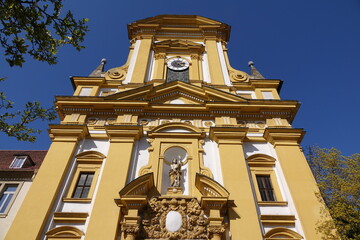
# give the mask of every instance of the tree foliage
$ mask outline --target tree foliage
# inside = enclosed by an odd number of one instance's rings
[[[0,45],[3,51],[6,60],[11,67],[16,66],[21,67],[25,61],[25,57],[28,55],[39,61],[55,64],[58,61],[56,55],[59,48],[64,45],[72,45],[76,50],[80,50],[84,47],[81,44],[88,29],[86,25],[87,19],[76,20],[70,10],[64,15],[60,14],[63,7],[62,0],[0,0]],[[28,125],[37,120],[54,120],[56,117],[56,112],[54,107],[47,109],[41,107],[40,103],[35,101],[26,103],[23,111],[14,111],[14,103],[8,100],[3,92],[0,92],[0,131],[19,140],[34,142],[36,139],[36,134],[41,131],[33,128]],[[0,78],[1,82],[5,78]]]
[[[327,206],[327,210],[323,209],[322,212],[328,211],[334,221],[323,219],[318,226],[318,230],[327,234],[327,239],[336,239],[336,236],[332,230],[334,224],[342,240],[356,240],[360,239],[360,154],[354,154],[348,157],[342,155],[340,151],[334,148],[328,149],[324,149],[317,147],[310,147],[307,154],[307,158],[315,178],[319,187],[321,196]]]
[[[29,124],[39,119],[44,120],[52,120],[56,119],[56,112],[54,108],[45,109],[41,107],[39,102],[26,102],[25,107],[22,111],[11,111],[13,108],[13,103],[7,99],[3,92],[0,92],[0,130],[9,136],[15,137],[19,140],[24,141],[34,142],[36,140],[36,136],[34,134],[40,133],[42,131],[30,127]]]
[[[6,61],[12,66],[21,66],[25,62],[24,55],[28,54],[37,60],[47,62],[50,64],[55,64],[57,60],[56,55],[59,47],[68,44],[73,45],[78,51],[84,47],[81,44],[88,29],[86,25],[87,19],[76,20],[71,11],[67,12],[64,17],[60,17],[62,6],[62,0],[0,0],[0,19],[1,23],[0,36],[0,43],[6,56]]]

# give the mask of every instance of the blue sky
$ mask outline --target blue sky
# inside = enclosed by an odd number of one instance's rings
[[[80,52],[68,46],[61,49],[58,55],[59,64],[50,66],[36,61],[29,58],[22,68],[11,68],[1,59],[1,76],[7,77],[6,81],[0,84],[0,88],[19,107],[29,100],[38,100],[49,107],[54,100],[54,95],[71,95],[73,90],[68,76],[87,76],[105,57],[108,61],[106,69],[119,66],[125,63],[128,51],[129,41],[127,37],[126,24],[141,19],[161,14],[193,14],[211,18],[231,25],[231,37],[228,45],[231,64],[234,68],[248,72],[247,61],[252,60],[257,68],[266,78],[281,79],[284,83],[280,94],[283,99],[299,100],[302,105],[293,123],[293,127],[304,128],[307,132],[301,146],[317,145],[328,148],[335,147],[339,149],[346,155],[359,152],[360,145],[357,137],[360,133],[359,114],[360,98],[359,94],[360,78],[360,0],[304,0],[300,1],[288,0],[216,1],[204,0],[192,1],[187,0],[179,1],[122,1],[64,0],[64,9],[71,9],[78,18],[88,18],[90,31],[84,43],[86,48]],[[36,143],[19,142],[0,133],[0,149],[47,149],[50,145],[46,122],[39,122],[35,126],[44,130]]]

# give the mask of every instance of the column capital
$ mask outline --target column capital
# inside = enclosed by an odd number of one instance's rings
[[[142,126],[134,125],[109,125],[105,127],[106,132],[110,140],[110,142],[133,142],[138,139],[142,136],[143,130]]]
[[[84,138],[89,134],[88,129],[86,125],[73,125],[63,124],[60,124],[56,125],[49,125],[49,127],[48,132],[50,137],[53,142],[76,142],[79,140]]]
[[[219,144],[242,144],[248,130],[248,128],[236,127],[211,127],[210,130],[210,139],[217,142]]]
[[[296,146],[300,144],[306,132],[302,129],[284,128],[266,128],[263,136],[264,136],[265,139],[276,147],[277,146],[289,146],[294,145]]]

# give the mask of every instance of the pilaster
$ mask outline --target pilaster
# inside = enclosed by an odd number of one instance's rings
[[[142,126],[120,125],[113,125],[111,126],[106,126],[106,131],[110,141],[110,146],[107,158],[106,158],[94,202],[94,206],[91,213],[87,232],[86,233],[85,240],[101,239],[115,239],[117,235],[119,223],[120,211],[117,205],[115,204],[114,199],[118,198],[119,191],[121,190],[126,183],[127,176],[132,159],[132,152],[135,141],[142,135]],[[130,234],[128,239],[132,239]]]
[[[132,83],[144,83],[148,67],[149,57],[151,48],[152,40],[152,36],[143,36],[141,39],[139,50],[137,56],[132,56],[137,58],[136,59],[132,77],[131,82]]]
[[[215,38],[207,37],[205,41],[206,47],[206,53],[207,51],[209,69],[210,73],[211,83],[215,85],[224,85],[225,83],[222,71],[220,60],[217,49],[216,39]]]
[[[11,240],[16,239],[39,239],[48,218],[54,202],[58,194],[77,145],[78,141],[83,138],[88,134],[87,127],[82,125],[50,125],[49,133],[53,143],[52,143],[40,169],[28,193],[5,239]]]
[[[234,206],[228,210],[228,214],[230,223],[230,232],[233,239],[247,239],[258,240],[262,239],[262,234],[257,211],[255,199],[253,194],[247,165],[244,155],[242,144],[247,132],[247,128],[217,127],[212,127],[210,130],[210,138],[218,143],[224,186],[231,194],[229,198],[234,201]]]
[[[299,145],[305,133],[302,129],[267,128],[264,133],[264,138],[269,142],[273,144],[282,169],[299,217],[302,227],[304,230],[306,239],[323,239],[320,234],[316,231],[316,227],[319,220],[324,217],[319,213],[322,206],[315,194],[319,191],[317,185],[303,153]]]

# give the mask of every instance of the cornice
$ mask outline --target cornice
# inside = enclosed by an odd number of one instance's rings
[[[74,89],[79,85],[89,85],[98,86],[103,85],[106,81],[104,77],[89,77],[77,76],[73,76],[71,77],[70,77],[72,84],[72,85]]]
[[[193,15],[161,15],[144,19],[128,24],[128,35],[129,39],[141,38],[145,36],[152,36],[157,39],[185,39],[200,40],[210,38],[214,38],[214,39],[227,42],[230,36],[230,26],[226,24],[204,17]]]
[[[109,125],[104,127],[108,136],[110,140],[110,142],[133,142],[138,139],[142,136],[143,130],[142,126],[134,125]]]
[[[248,129],[249,128],[239,127],[210,127],[210,139],[217,142],[219,144],[242,144],[244,139],[246,136]]]
[[[84,138],[89,134],[88,129],[86,125],[77,125],[61,124],[59,125],[49,125],[50,129],[48,131],[50,137],[53,142],[76,142],[79,140]]]
[[[286,128],[266,128],[264,132],[264,138],[269,142],[275,146],[288,146],[299,145],[301,142],[306,132],[302,129]]]

